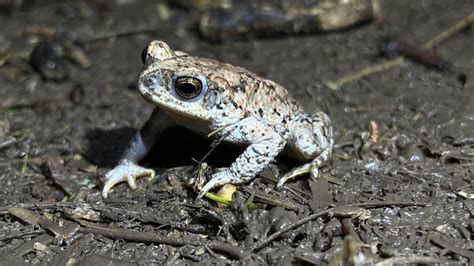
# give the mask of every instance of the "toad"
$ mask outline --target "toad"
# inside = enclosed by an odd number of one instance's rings
[[[309,173],[312,178],[318,177],[320,167],[330,158],[334,142],[329,116],[322,112],[311,114],[306,113],[293,97],[292,98],[284,87],[270,80],[261,77],[245,69],[209,59],[191,56],[181,51],[173,51],[164,41],[152,41],[142,53],[144,67],[138,78],[138,86],[143,98],[156,107],[149,119],[143,127],[133,138],[125,150],[117,166],[105,174],[105,184],[101,195],[106,198],[111,188],[119,182],[127,181],[132,190],[136,188],[136,178],[147,176],[151,179],[155,177],[154,171],[137,164],[146,155],[157,139],[163,129],[162,122],[166,116],[176,123],[199,133],[212,136],[234,144],[247,146],[242,154],[228,167],[213,173],[211,179],[201,189],[198,197],[202,197],[209,190],[227,183],[240,184],[250,181],[266,168],[283,151],[289,156],[304,162],[281,177],[277,184],[277,188],[296,176]]]

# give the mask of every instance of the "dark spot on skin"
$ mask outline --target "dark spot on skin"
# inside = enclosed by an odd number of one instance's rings
[[[275,87],[274,86],[270,84],[266,84],[266,85],[270,90],[271,91],[275,91]]]
[[[240,86],[233,86],[232,88],[234,92],[241,92],[242,91],[242,87]]]
[[[146,97],[147,98],[151,98],[152,96],[152,94],[147,91],[145,92],[144,93]]]
[[[276,113],[279,117],[281,115],[277,110],[276,108],[273,108],[273,113]]]
[[[250,147],[252,150],[252,152],[258,154],[260,156],[264,155],[263,154],[256,150],[254,147],[250,146]]]
[[[243,87],[244,88],[248,86],[246,85],[250,84],[246,81],[248,80],[251,80],[250,77],[246,76],[242,76],[240,79],[240,83]],[[247,78],[244,78],[245,77]]]
[[[244,157],[248,164],[249,162],[250,164],[250,160],[249,155],[245,154],[245,156]]]

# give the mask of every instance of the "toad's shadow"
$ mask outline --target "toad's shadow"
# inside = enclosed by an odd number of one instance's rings
[[[165,130],[152,149],[149,153],[139,164],[150,167],[162,167],[167,168],[179,166],[197,164],[191,159],[200,160],[210,149],[211,141],[197,134],[182,127],[176,126]],[[132,138],[136,131],[136,129],[124,128],[112,130],[102,130],[96,129],[87,133],[86,138],[90,141],[85,155],[92,160],[96,165],[112,168],[116,165],[120,157],[128,143]],[[220,144],[205,161],[210,164],[221,167],[230,165],[243,150],[231,145]]]

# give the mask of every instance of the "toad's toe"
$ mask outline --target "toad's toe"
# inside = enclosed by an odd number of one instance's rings
[[[225,170],[218,172],[214,174],[213,175],[210,181],[205,184],[204,186],[200,191],[198,195],[198,198],[202,198],[206,192],[216,187],[224,185],[228,183],[238,183],[242,181],[240,179],[233,176],[228,169],[225,169]]]
[[[311,163],[308,163],[303,165],[292,169],[292,170],[281,177],[276,185],[277,190],[278,189],[282,187],[286,182],[298,176],[303,175],[308,173],[312,173],[313,171]]]
[[[121,182],[127,181],[127,182],[132,190],[136,189],[137,185],[136,184],[136,179],[140,177],[149,176],[150,180],[154,178],[155,174],[154,170],[145,168],[138,165],[128,160],[124,160],[117,166],[113,169],[106,173],[105,177],[106,179],[102,192],[102,196],[107,199],[108,194],[112,187]]]

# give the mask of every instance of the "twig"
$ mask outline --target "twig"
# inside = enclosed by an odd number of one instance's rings
[[[35,236],[40,234],[44,234],[46,230],[42,229],[37,229],[35,230],[20,232],[15,232],[10,235],[7,235],[0,237],[0,242],[3,242],[15,239],[17,239]]]
[[[75,219],[75,221],[85,227],[79,228],[79,232],[99,234],[114,239],[124,239],[130,241],[142,242],[160,244],[164,244],[176,246],[183,246],[187,245],[194,246],[207,246],[212,249],[228,255],[235,259],[242,259],[247,256],[246,252],[237,247],[235,247],[220,241],[216,241],[208,242],[201,239],[191,239],[187,240],[180,238],[161,236],[144,232],[140,232],[118,228],[113,228],[109,226],[104,226],[100,224],[91,223],[83,220]]]
[[[239,259],[241,260],[248,256],[249,256],[249,254],[238,247],[230,245],[226,243],[219,241],[214,241],[207,243],[207,246],[212,249],[220,252],[229,255],[235,259]]]
[[[227,259],[226,259],[221,256],[220,256],[217,254],[211,249],[207,246],[205,248],[208,253],[217,260],[219,261],[218,265],[219,264],[225,265],[224,264],[230,265],[231,263],[232,262]]]
[[[343,231],[346,234],[344,235],[349,235],[353,237],[358,243],[364,243],[361,239],[359,235],[356,231],[353,224],[352,223],[352,218],[343,218],[342,220],[341,218],[341,223]]]
[[[280,198],[260,191],[249,187],[244,187],[244,188],[248,193],[252,194],[261,202],[275,206],[277,206],[290,210],[295,211],[299,211],[301,206],[298,206],[292,203],[293,202],[286,201]]]
[[[442,32],[435,37],[430,40],[422,45],[423,50],[424,49],[431,49],[433,48],[442,42],[446,40],[464,28],[470,24],[474,22],[474,13],[471,13],[471,14],[457,23],[451,27]]]
[[[284,185],[280,188],[283,189],[285,189],[292,193],[294,195],[301,199],[301,200],[305,202],[304,204],[306,204],[308,200],[308,198],[311,198],[311,195],[308,193],[302,190],[288,186],[287,184],[282,184]],[[276,178],[265,175],[260,175],[260,177],[267,180],[273,182],[271,183],[275,184],[279,181]]]
[[[360,203],[350,204],[347,206],[356,207],[371,208],[392,207],[407,207],[412,206],[421,207],[425,207],[430,205],[430,203],[416,202],[403,202],[391,201],[387,201],[385,202],[370,202]]]
[[[321,212],[310,215],[304,218],[299,220],[298,222],[291,224],[288,225],[274,233],[265,239],[257,243],[252,250],[253,253],[257,252],[265,247],[283,234],[289,231],[297,228],[302,225],[307,223],[315,219],[325,216],[332,216],[333,212],[332,208]]]
[[[114,228],[110,226],[104,226],[101,224],[93,223],[78,219],[73,219],[84,227],[82,227],[78,230],[81,232],[86,233],[91,233],[98,234],[114,239],[125,239],[130,241],[145,242],[150,243],[165,244],[175,246],[182,246],[187,245],[196,246],[204,244],[200,239],[184,240],[179,238],[162,236],[157,235],[144,232],[140,232],[118,228]]]
[[[48,220],[40,216],[38,216],[34,213],[24,208],[13,207],[8,210],[10,214],[11,214],[28,224],[38,226],[47,230],[51,232],[56,236],[60,236],[66,238],[68,234],[64,228],[59,226],[58,224]]]
[[[403,56],[399,56],[394,59],[387,61],[377,65],[365,68],[358,72],[344,77],[340,79],[335,81],[331,81],[323,82],[329,89],[334,90],[339,90],[341,86],[345,84],[359,79],[365,76],[386,70],[399,65],[404,61],[405,57]],[[470,15],[463,19],[451,27],[442,32],[430,40],[426,42],[422,45],[422,49],[431,49],[451,37],[465,27],[474,22],[474,13],[471,13]]]
[[[17,207],[31,209],[40,209],[38,210],[51,209],[61,212],[65,212],[63,208],[78,209],[76,208],[84,209],[88,209],[100,212],[104,215],[107,216],[108,213],[112,213],[123,217],[127,217],[131,218],[147,223],[154,223],[169,226],[176,229],[183,230],[195,233],[202,233],[207,229],[200,226],[194,226],[167,219],[153,215],[147,212],[139,212],[127,210],[122,209],[109,206],[103,206],[95,204],[78,203],[70,202],[57,202],[55,203],[20,203],[13,206],[8,206],[0,207],[0,215],[4,215],[9,213],[9,209],[13,207]]]
[[[473,259],[474,261],[474,252],[458,247],[453,243],[447,240],[437,236],[433,235],[432,235],[428,237],[431,241],[440,246],[443,248],[447,249],[452,252],[460,255],[467,258],[472,262]]]
[[[8,148],[20,142],[20,140],[18,139],[12,138],[10,138],[4,141],[5,142],[0,143],[0,151],[4,149]]]
[[[35,249],[35,243],[40,243],[46,245],[48,245],[52,243],[54,239],[54,237],[49,234],[42,234],[30,240],[25,242],[13,250],[13,253],[21,256],[25,255],[29,253]]]
[[[223,135],[219,138],[214,139],[212,143],[211,142],[211,147],[207,153],[202,157],[200,161],[198,161],[199,168],[207,158],[217,147],[217,146],[221,144],[228,135],[231,132],[227,132],[229,133]],[[233,125],[235,123],[230,124],[225,126],[223,126],[213,131],[206,136],[209,138],[228,127]],[[241,120],[237,121],[238,122]]]
[[[323,82],[325,86],[334,91],[339,90],[341,86],[345,84],[359,79],[365,76],[386,70],[399,65],[403,62],[404,58],[403,56],[400,56],[396,58],[382,63],[377,65],[365,68],[358,72],[344,77],[336,81],[331,81]]]

